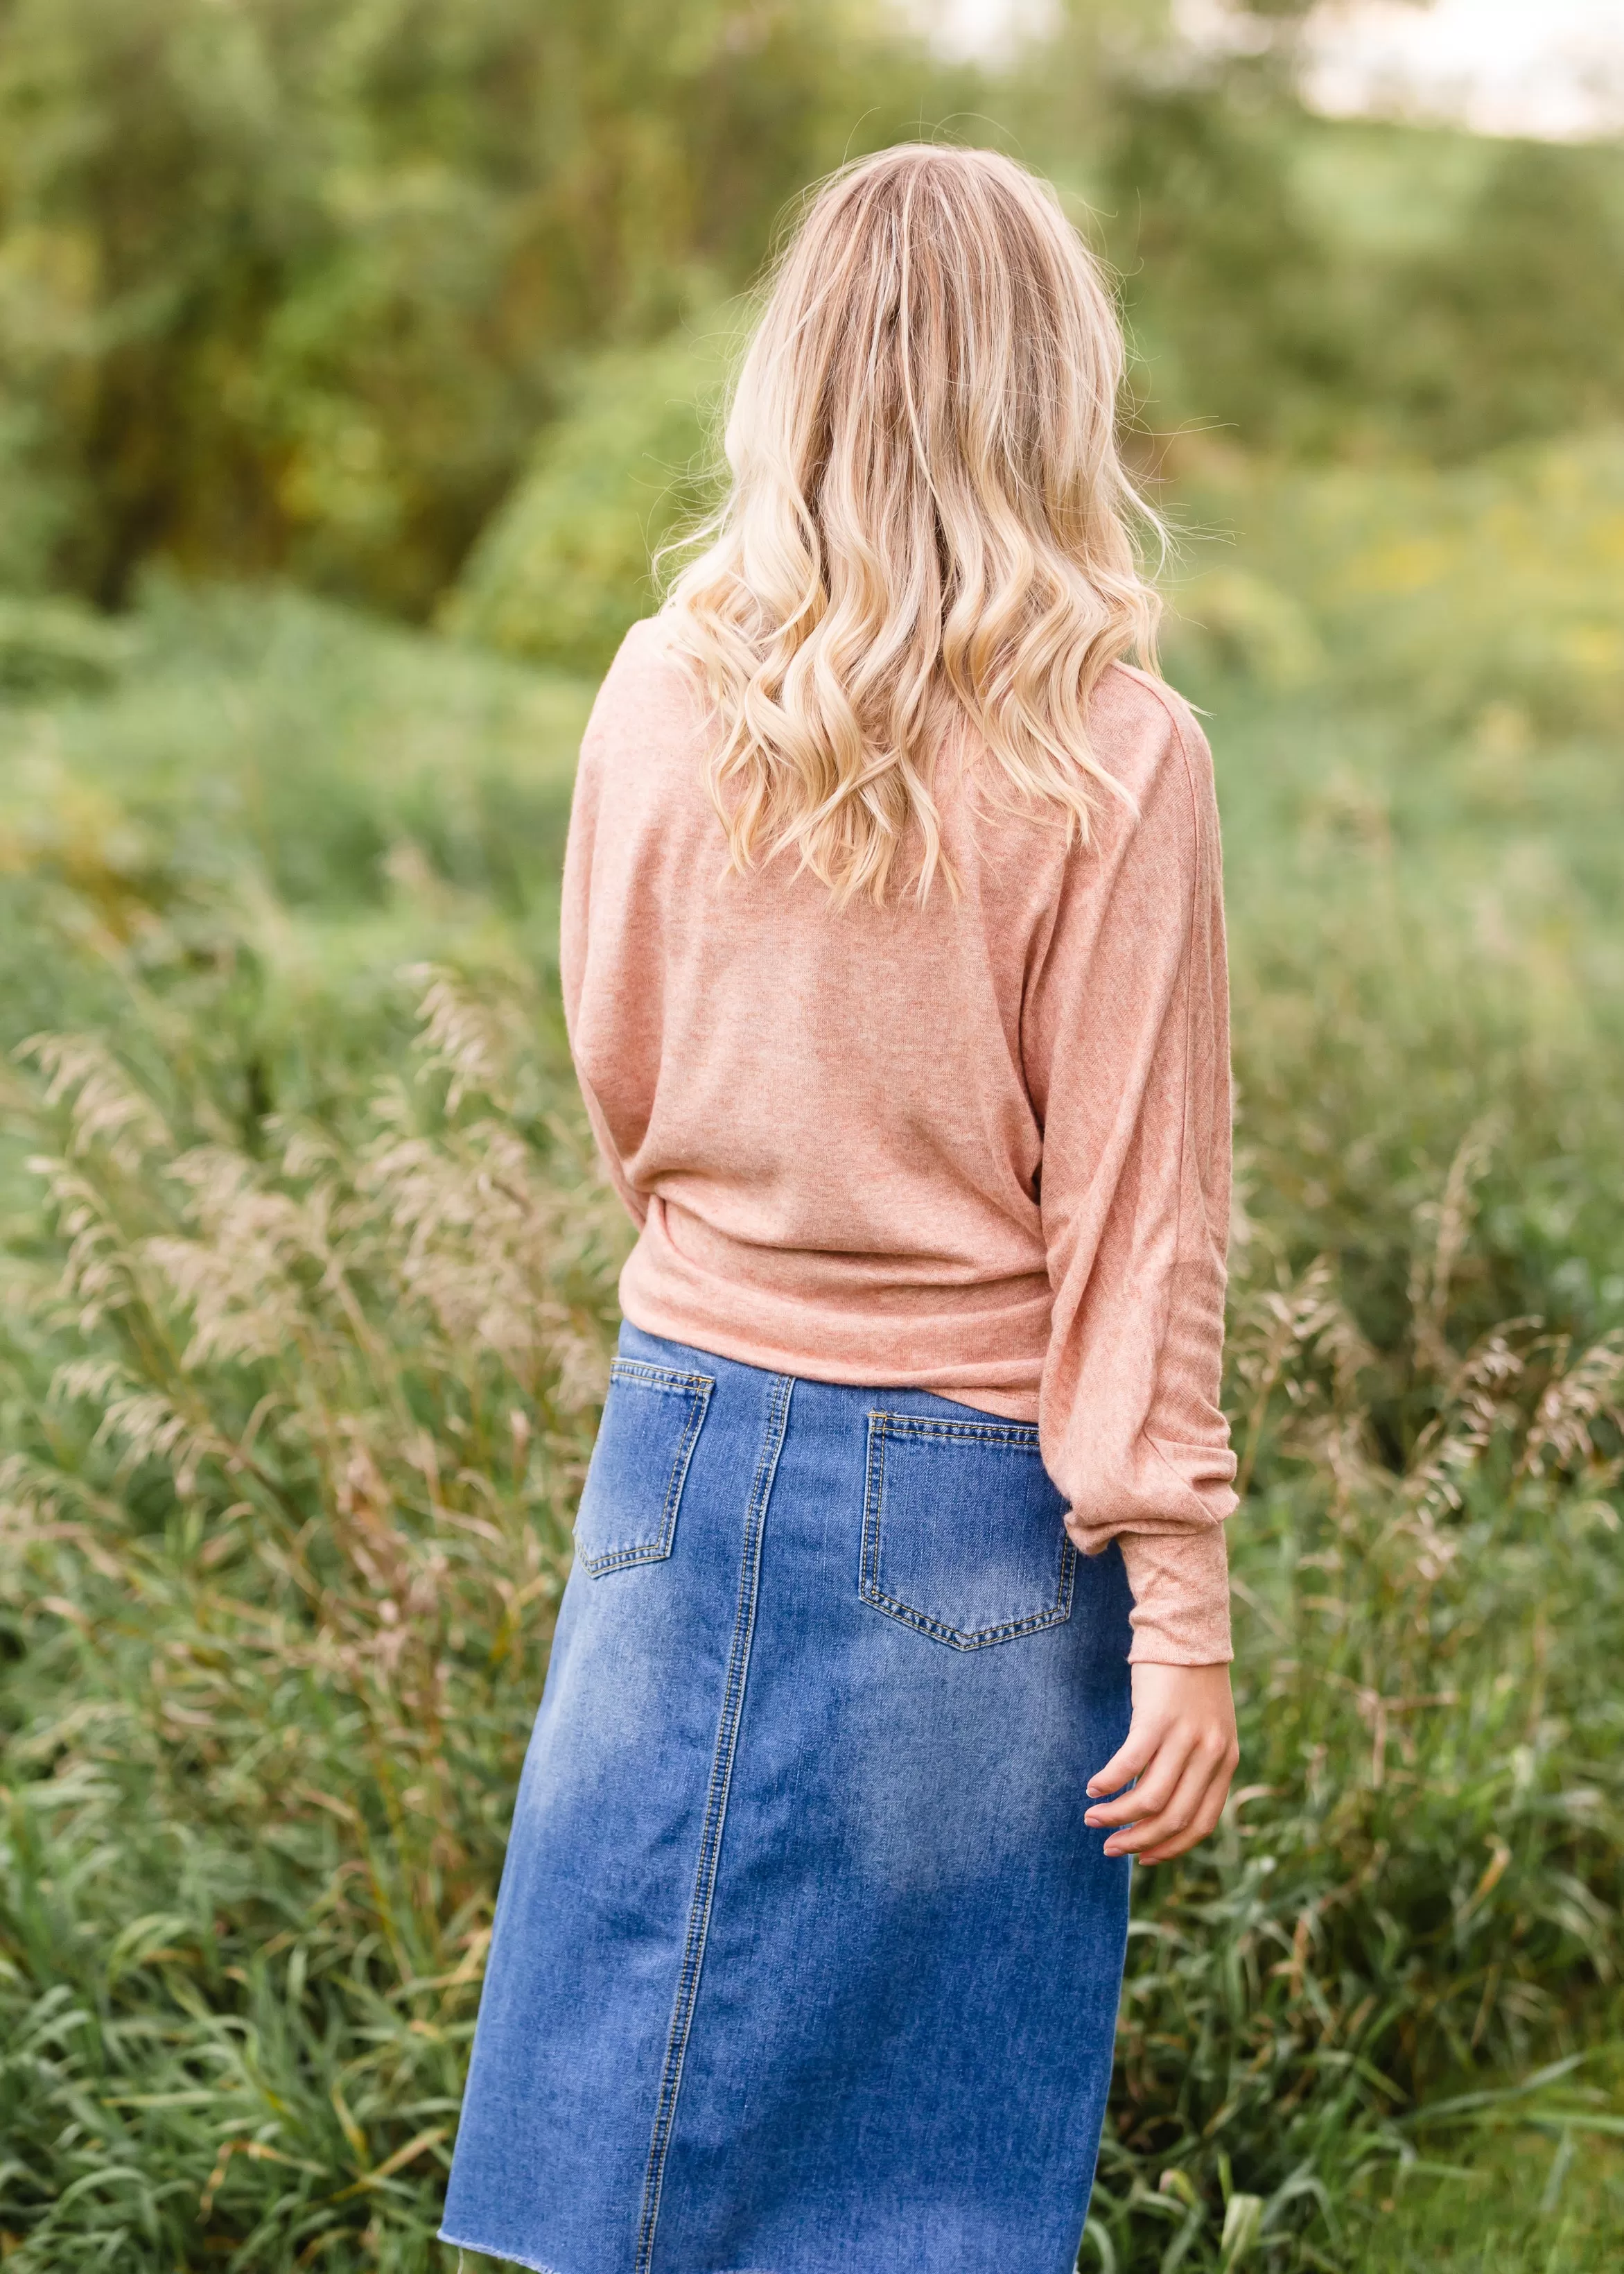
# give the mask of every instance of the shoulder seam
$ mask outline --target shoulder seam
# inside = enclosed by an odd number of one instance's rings
[[[1187,703],[1162,681],[1118,659],[1112,666],[1131,678],[1133,682],[1153,697],[1171,727],[1174,742],[1179,754],[1187,793],[1190,796],[1195,873],[1192,885],[1198,886],[1202,862],[1207,853],[1195,764],[1186,727]]]
[[[1164,681],[1117,658],[1110,667],[1122,673],[1153,697],[1171,724],[1183,752],[1188,757],[1184,713],[1191,710],[1189,703]]]

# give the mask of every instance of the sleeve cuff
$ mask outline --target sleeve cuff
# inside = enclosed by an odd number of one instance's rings
[[[1222,1525],[1214,1524],[1197,1529],[1167,1533],[1125,1532],[1118,1536],[1134,1603],[1131,1616],[1133,1636],[1129,1661],[1193,1666],[1232,1660],[1227,1549]]]

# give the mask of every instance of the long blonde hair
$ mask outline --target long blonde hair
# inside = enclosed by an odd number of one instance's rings
[[[937,759],[954,727],[970,727],[1019,802],[1049,804],[1086,845],[1095,787],[1116,787],[1088,745],[1088,700],[1109,665],[1131,651],[1153,670],[1159,600],[1140,568],[1137,531],[1155,523],[1124,467],[1116,429],[1124,347],[1110,291],[1050,188],[1006,157],[981,150],[908,144],[852,163],[817,190],[777,266],[763,314],[738,373],[724,438],[732,485],[665,605],[677,646],[697,671],[718,717],[710,782],[739,870],[787,851],[844,901],[860,893],[881,901],[904,845],[916,851],[918,894],[946,867],[932,784]]]

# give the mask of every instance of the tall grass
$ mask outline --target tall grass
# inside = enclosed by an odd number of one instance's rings
[[[279,1126],[264,1158],[174,1130],[100,1043],[45,1041],[31,1049],[55,1155],[40,1162],[58,1255],[19,1290],[32,1346],[14,1353],[3,1514],[10,1703],[0,1994],[8,2050],[0,2069],[1,2221],[19,2266],[181,2264],[225,2241],[239,2265],[306,2264],[342,2242],[380,2265],[425,2264],[432,2184],[451,2126],[508,1803],[569,1547],[568,1518],[606,1369],[609,1204],[584,1178],[574,1137],[506,1086],[492,1013],[439,980],[427,990],[419,1095],[397,1082],[373,1097],[354,1147],[312,1126]]]
[[[39,1043],[37,1117],[54,1250],[18,1302],[32,1345],[15,1353],[4,1503],[9,1729],[4,1925],[4,2220],[19,2268],[186,2263],[211,2248],[238,2266],[427,2263],[504,1829],[605,1361],[617,1224],[568,1123],[531,1118],[514,1028],[441,976],[425,997],[422,1084],[381,1090],[355,1146],[289,1126],[264,1158],[177,1134],[100,1044]],[[1617,1977],[1624,1750],[1608,1644],[1624,1615],[1605,1433],[1617,1426],[1624,1341],[1578,1348],[1522,1321],[1454,1346],[1453,1280],[1471,1247],[1479,1145],[1458,1155],[1412,1244],[1407,1388],[1432,1409],[1397,1469],[1383,1455],[1371,1386],[1383,1370],[1322,1263],[1295,1277],[1264,1268],[1239,1286],[1232,1363],[1249,1507],[1241,1560],[1246,1780],[1215,1850],[1140,1892],[1114,2115],[1090,2236],[1102,2264],[1233,2263],[1244,2242],[1283,2265],[1357,2264],[1360,2180],[1387,2192],[1423,2134],[1426,2091],[1474,2063],[1523,2068],[1564,2043],[1576,1998]],[[1577,2070],[1544,2094],[1538,2113],[1580,2137],[1598,2116]]]

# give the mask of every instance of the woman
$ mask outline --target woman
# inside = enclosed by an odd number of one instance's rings
[[[1211,757],[1187,708],[1149,671],[1157,604],[1135,565],[1136,501],[1114,438],[1123,349],[1109,297],[1050,193],[1010,161],[981,152],[905,147],[852,166],[823,188],[786,254],[738,383],[726,439],[733,486],[705,550],[616,658],[584,738],[566,870],[562,971],[574,1052],[598,1143],[640,1234],[620,1284],[626,1322],[576,1526],[576,1555],[515,1811],[443,2230],[446,2240],[553,2274],[1070,2274],[1084,2223],[1109,2078],[1132,1865],[1177,1856],[1214,1827],[1236,1761],[1223,1538],[1233,1466],[1218,1396],[1229,1174],[1226,985]]]

